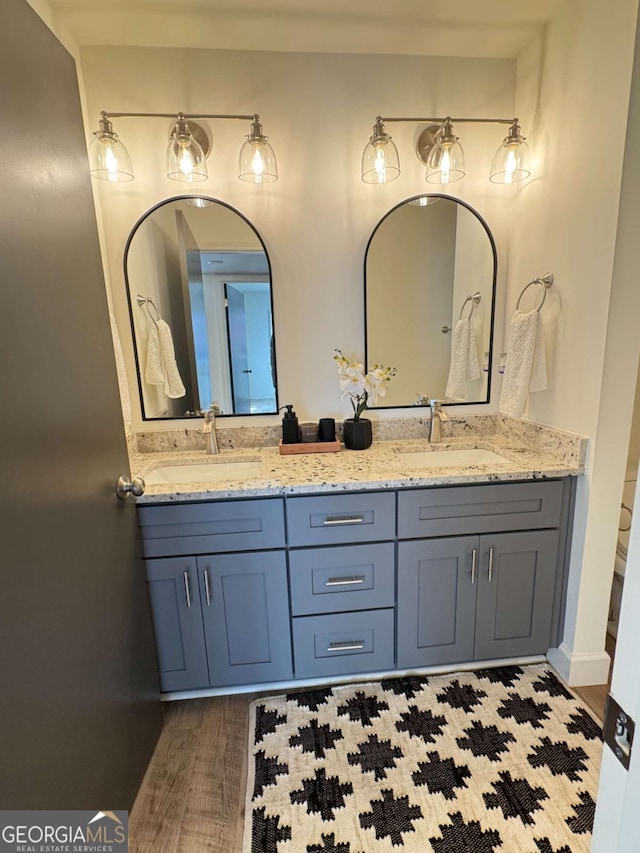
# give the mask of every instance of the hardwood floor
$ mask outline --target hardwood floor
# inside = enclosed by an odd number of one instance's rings
[[[132,853],[149,853],[154,850],[166,853],[197,853],[204,851],[234,853],[241,851],[242,841],[247,754],[248,716],[249,706],[255,694],[240,695],[166,703],[164,729],[131,813],[129,825],[129,848]]]
[[[245,789],[247,768],[249,705],[260,693],[166,703],[164,729],[131,813],[129,824],[129,848],[132,853],[240,853],[242,846]],[[574,689],[575,693],[601,721],[608,684]]]

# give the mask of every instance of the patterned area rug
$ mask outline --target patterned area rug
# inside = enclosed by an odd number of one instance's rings
[[[410,677],[296,693],[258,700],[251,705],[250,753],[243,853],[426,853],[576,853],[589,851],[602,745],[600,728],[546,665],[492,669],[430,677]]]

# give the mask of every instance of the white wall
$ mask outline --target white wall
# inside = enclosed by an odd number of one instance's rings
[[[514,102],[514,62],[507,60],[436,59],[427,57],[311,54],[116,48],[88,48],[81,53],[91,113],[96,121],[100,110],[125,111],[259,112],[279,158],[280,181],[259,187],[239,181],[235,175],[238,151],[249,124],[241,122],[210,122],[215,145],[209,161],[210,179],[194,188],[233,205],[252,221],[266,242],[273,268],[274,309],[280,401],[294,403],[301,419],[349,416],[348,403],[341,400],[332,356],[335,346],[352,356],[363,356],[363,258],[368,238],[378,220],[399,201],[425,191],[424,169],[413,153],[416,129],[412,124],[391,127],[400,152],[403,175],[393,183],[379,187],[362,183],[359,163],[376,115],[444,114],[511,116]],[[160,199],[181,194],[185,187],[164,177],[164,152],[170,121],[162,119],[123,119],[113,124],[130,151],[137,179],[129,184],[96,186],[105,218],[106,250],[113,297],[121,329],[128,323],[123,298],[122,253],[128,232],[139,216]],[[468,172],[466,179],[451,186],[453,192],[473,204],[488,221],[502,246],[510,214],[509,189],[495,187],[486,180],[491,158],[502,136],[502,127],[470,126],[463,128]],[[134,422],[140,425],[140,416],[134,399]],[[130,370],[132,366],[131,352],[124,341]]]
[[[549,270],[557,277],[544,308],[551,388],[532,396],[527,415],[532,420],[586,435],[591,439],[588,475],[579,482],[563,647],[554,662],[573,683],[606,680],[607,661],[603,651],[619,503],[627,444],[615,432],[628,432],[638,355],[635,343],[630,346],[629,318],[621,324],[618,315],[609,317],[622,162],[635,28],[636,0],[604,4],[596,0],[571,0],[562,7],[542,38],[525,52],[518,64],[518,110],[537,159],[536,177],[519,190],[510,246],[507,309],[511,314],[522,285]],[[607,344],[617,350],[615,366],[607,358]],[[629,301],[625,317],[638,319]]]

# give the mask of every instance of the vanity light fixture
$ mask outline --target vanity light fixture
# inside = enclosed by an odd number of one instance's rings
[[[510,125],[509,131],[494,156],[489,176],[490,180],[495,183],[512,184],[530,176],[529,149],[522,134],[518,119],[450,117],[434,118],[383,117],[378,116],[374,125],[373,133],[363,153],[362,162],[362,180],[368,183],[386,183],[400,176],[399,159],[397,149],[391,138],[386,132],[385,123],[394,122],[431,123],[419,136],[416,148],[416,154],[426,167],[425,180],[430,183],[449,184],[461,179],[465,174],[464,153],[453,127],[453,123],[493,123]]]
[[[90,172],[94,178],[111,182],[133,181],[133,171],[127,150],[113,129],[111,118],[168,118],[174,120],[166,153],[166,165],[167,177],[173,180],[190,183],[207,180],[208,176],[206,158],[210,149],[209,138],[202,127],[194,119],[238,120],[251,121],[250,128],[240,151],[239,176],[241,180],[257,183],[273,182],[278,179],[276,156],[267,138],[263,133],[259,115],[158,113],[112,112],[101,111],[98,131],[94,133],[89,149]]]

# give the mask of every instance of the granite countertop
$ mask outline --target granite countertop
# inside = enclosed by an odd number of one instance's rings
[[[148,485],[144,494],[136,502],[143,504],[244,497],[260,497],[320,493],[336,493],[361,490],[542,479],[581,475],[585,471],[586,439],[557,431],[548,431],[538,427],[538,433],[531,435],[518,430],[506,430],[494,435],[451,437],[437,444],[430,444],[423,439],[375,441],[369,450],[289,455],[281,456],[276,446],[224,450],[211,457],[202,452],[185,451],[137,454],[132,455],[132,474],[144,477],[159,465],[191,466],[198,463],[255,462],[259,471],[249,479],[221,479],[211,482],[195,482],[185,473],[184,483]],[[485,464],[455,465],[433,468],[417,467],[411,463],[411,452],[470,449],[490,450],[504,457],[505,461]]]

